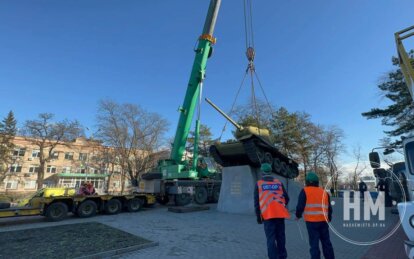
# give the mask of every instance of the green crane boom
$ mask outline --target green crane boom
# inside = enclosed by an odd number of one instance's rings
[[[164,175],[164,178],[197,178],[197,172],[195,172],[195,165],[193,165],[192,170],[185,170],[186,161],[183,161],[183,157],[187,140],[194,115],[197,103],[198,102],[203,81],[205,77],[205,73],[207,61],[212,53],[212,46],[215,42],[215,38],[213,36],[214,29],[220,6],[222,0],[211,0],[204,26],[202,34],[199,38],[197,49],[195,49],[195,57],[183,104],[180,108],[180,116],[170,157],[170,160],[161,161],[160,168]],[[196,123],[196,141],[198,138],[199,120]],[[197,150],[195,147],[194,164],[197,162]]]

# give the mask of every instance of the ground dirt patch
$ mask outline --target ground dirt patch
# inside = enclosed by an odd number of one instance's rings
[[[157,245],[157,243],[108,226],[97,222],[82,223],[56,226],[5,232],[0,232],[0,258],[77,258],[81,257],[90,258],[100,258],[130,252],[139,249]]]

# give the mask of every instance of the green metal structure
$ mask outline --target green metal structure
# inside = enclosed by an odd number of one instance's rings
[[[216,41],[213,35],[215,25],[221,1],[222,0],[211,0],[204,26],[202,34],[199,38],[197,47],[195,50],[195,57],[183,104],[179,109],[180,115],[172,148],[170,159],[158,161],[158,171],[162,173],[162,179],[197,179],[203,177],[207,177],[210,172],[205,172],[205,170],[197,170],[198,160],[198,144],[195,145],[192,164],[183,159],[188,136],[197,106],[200,101],[203,82],[205,78],[205,74],[207,62],[212,53],[212,46]],[[198,114],[195,124],[195,144],[198,140],[200,123]]]

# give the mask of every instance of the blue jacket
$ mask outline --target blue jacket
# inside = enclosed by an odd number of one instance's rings
[[[261,216],[260,206],[259,199],[259,195],[258,186],[256,182],[255,186],[254,197],[254,203],[256,216],[259,217]],[[288,205],[289,201],[289,197],[287,192],[284,187],[283,182],[282,184],[283,196],[285,200],[286,206]],[[273,181],[273,176],[269,176],[265,175],[267,176],[263,176],[262,180],[267,181]]]

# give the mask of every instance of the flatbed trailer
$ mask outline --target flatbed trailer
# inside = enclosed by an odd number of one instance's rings
[[[116,214],[124,210],[130,212],[137,212],[144,206],[150,206],[156,203],[155,195],[137,193],[125,195],[71,195],[51,196],[45,197],[44,195],[47,191],[41,191],[31,198],[26,206],[22,207],[12,207],[4,209],[0,209],[0,218],[24,216],[32,216],[39,215],[44,216],[51,221],[59,221],[65,219],[70,211],[71,212],[80,218],[85,218],[94,216],[98,213],[112,214]]]

